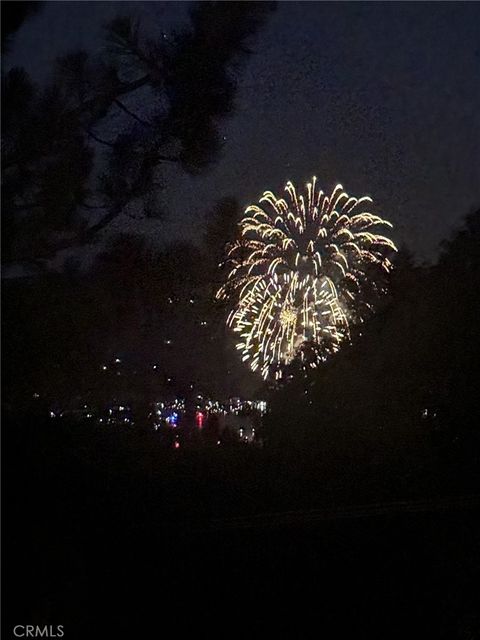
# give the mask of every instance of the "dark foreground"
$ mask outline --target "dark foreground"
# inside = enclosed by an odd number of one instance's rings
[[[436,475],[405,479],[398,469],[344,469],[341,474],[294,464],[290,459],[276,460],[265,452],[242,449],[222,453],[208,449],[177,457],[170,452],[147,464],[136,446],[136,462],[118,447],[109,449],[109,457],[101,447],[82,449],[79,443],[32,435],[27,448],[18,445],[26,442],[25,433],[11,447],[5,475],[8,498],[4,542],[5,581],[4,638],[13,638],[13,625],[63,625],[64,638],[140,638],[207,633],[211,638],[239,632],[240,637],[255,637],[261,633],[297,638],[313,635],[327,637],[471,639],[480,637],[480,518],[474,472],[453,483],[454,470]]]

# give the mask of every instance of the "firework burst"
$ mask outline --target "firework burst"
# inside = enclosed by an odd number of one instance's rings
[[[225,284],[217,293],[217,298],[227,298],[233,302],[228,322],[238,336],[237,348],[254,371],[259,370],[266,379],[273,371],[278,378],[284,365],[289,364],[296,355],[305,356],[306,345],[311,345],[315,356],[306,359],[312,367],[336,351],[349,334],[349,324],[362,319],[363,309],[370,306],[364,292],[381,288],[381,273],[388,273],[392,267],[387,255],[397,248],[388,237],[372,232],[379,226],[392,226],[389,222],[366,210],[372,202],[370,197],[355,198],[348,195],[339,184],[329,196],[317,188],[315,176],[306,186],[306,195],[298,195],[293,184],[289,181],[285,188],[286,198],[278,198],[270,191],[265,192],[257,205],[249,206],[239,224],[239,239],[229,248],[229,261],[232,267]]]

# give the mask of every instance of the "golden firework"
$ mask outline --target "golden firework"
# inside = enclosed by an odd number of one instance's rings
[[[360,198],[351,197],[338,184],[329,196],[317,189],[315,176],[306,186],[306,194],[298,195],[292,182],[286,183],[286,198],[277,198],[270,190],[264,193],[258,205],[248,206],[239,224],[239,238],[229,249],[229,259],[232,267],[225,284],[217,293],[218,298],[228,298],[234,303],[227,322],[238,336],[237,348],[241,351],[243,361],[248,361],[255,372],[258,368],[266,379],[273,370],[278,375],[282,365],[289,363],[306,343],[322,346],[323,351],[317,349],[317,360],[338,350],[340,344],[349,334],[349,320],[361,296],[364,283],[371,280],[375,269],[390,271],[389,253],[397,248],[388,237],[371,232],[373,227],[393,225],[366,209],[373,201],[367,196]]]

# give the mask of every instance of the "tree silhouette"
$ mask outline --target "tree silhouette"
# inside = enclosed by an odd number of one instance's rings
[[[466,452],[470,446],[470,458],[476,450],[472,443],[478,436],[478,409],[476,386],[478,380],[480,345],[476,323],[480,309],[479,287],[480,267],[479,211],[466,217],[465,225],[445,242],[438,263],[432,266],[416,266],[407,252],[400,252],[390,285],[390,291],[381,308],[365,324],[350,345],[317,369],[304,374],[299,373],[280,390],[273,393],[267,431],[271,441],[290,446],[312,446],[325,451],[330,447],[341,449],[345,455],[377,455],[381,460],[386,451],[400,458],[405,451],[418,451],[437,430],[446,433],[446,443],[463,442]]]
[[[36,87],[22,69],[12,69],[3,79],[4,218],[6,226],[4,258],[8,261],[34,261],[40,267],[59,249],[90,242],[121,213],[136,218],[162,215],[160,195],[165,182],[164,166],[172,166],[187,173],[197,173],[204,170],[219,157],[222,147],[218,124],[233,111],[237,71],[241,62],[251,53],[248,43],[261,27],[274,7],[274,3],[202,2],[192,6],[191,26],[171,35],[162,34],[154,40],[146,38],[138,21],[130,17],[117,17],[106,29],[107,53],[96,57],[82,51],[65,56],[57,61],[53,82],[46,88]]]
[[[2,54],[8,53],[13,36],[17,32],[28,17],[38,12],[43,6],[45,2],[37,1],[24,1],[20,2],[7,0],[1,3],[1,18],[2,28],[1,40],[2,38],[1,48]]]

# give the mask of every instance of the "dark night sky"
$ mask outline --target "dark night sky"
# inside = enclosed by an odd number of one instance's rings
[[[371,194],[379,212],[395,223],[394,240],[407,243],[421,259],[432,259],[438,244],[467,212],[480,205],[480,3],[345,3],[285,2],[280,5],[254,43],[254,53],[240,74],[236,114],[221,126],[226,142],[223,156],[208,174],[194,178],[173,173],[165,197],[169,215],[165,221],[132,222],[121,218],[109,232],[121,230],[142,231],[152,238],[193,237],[201,231],[202,215],[221,197],[232,194],[244,205],[257,198],[264,189],[280,190],[287,179],[304,182],[315,173],[324,189],[340,182],[353,195]],[[95,50],[101,46],[101,25],[117,13],[136,12],[150,27],[167,30],[186,19],[187,3],[98,2],[51,2],[23,25],[17,35],[6,65],[24,65],[38,81],[47,78],[55,55],[80,47]]]

